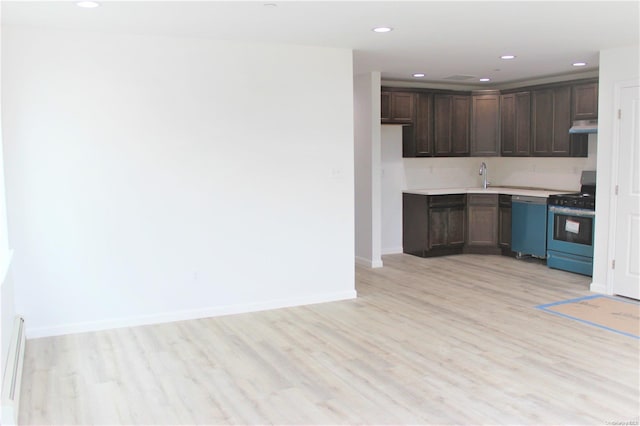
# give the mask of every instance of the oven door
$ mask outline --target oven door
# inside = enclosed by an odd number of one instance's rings
[[[595,211],[582,209],[554,206],[549,206],[548,213],[548,223],[547,248],[551,250],[583,256],[589,257],[593,257],[593,245],[595,218]]]

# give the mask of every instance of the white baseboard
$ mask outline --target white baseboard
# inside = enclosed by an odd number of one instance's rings
[[[403,252],[403,247],[392,247],[388,248],[383,248],[382,251],[382,255],[398,254],[402,254]]]
[[[607,286],[603,284],[592,282],[590,286],[590,291],[593,292],[605,294],[610,294],[607,290]]]
[[[297,298],[276,300],[240,305],[231,305],[184,311],[179,311],[140,316],[70,324],[48,327],[28,328],[26,335],[28,339],[97,331],[111,329],[155,324],[220,316],[299,306],[336,301],[352,299],[357,297],[356,289],[348,291],[306,296]]]
[[[382,260],[375,260],[377,261],[356,256],[355,258],[355,262],[356,264],[370,268],[379,268],[383,267],[383,263]]]

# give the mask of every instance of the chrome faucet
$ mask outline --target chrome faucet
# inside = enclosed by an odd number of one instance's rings
[[[483,176],[482,187],[483,189],[487,189],[487,188],[490,183],[488,182],[487,171],[487,166],[485,162],[482,162],[479,171],[479,175]]]

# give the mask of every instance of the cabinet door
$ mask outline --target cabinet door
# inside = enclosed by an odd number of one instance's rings
[[[515,98],[515,94],[507,94],[501,96],[501,106],[500,110],[501,116],[501,152],[503,156],[515,156],[516,147],[516,120],[515,109],[516,103]]]
[[[382,92],[381,95],[381,121],[383,122],[392,120],[391,119],[391,93],[387,92]]]
[[[447,233],[449,208],[429,208],[429,242],[428,249],[440,248],[448,246]]]
[[[572,119],[575,120],[596,119],[598,116],[598,83],[590,83],[588,84],[584,84],[573,86],[572,91],[573,106]]]
[[[391,98],[391,112],[393,121],[404,122],[413,122],[414,100],[414,93],[393,92]]]
[[[502,95],[500,108],[501,112],[501,121],[500,125],[501,129],[501,152],[503,156],[529,156],[530,152],[530,147],[531,121],[530,117],[531,111],[531,101],[530,92],[520,92],[511,94]]]
[[[434,95],[434,154],[438,156],[444,156],[449,155],[452,151],[452,147],[451,143],[452,137],[452,124],[453,106],[452,97],[449,95]]]
[[[511,248],[511,217],[512,211],[511,207],[507,207],[499,206],[499,215],[498,219],[499,225],[499,235],[498,242],[501,247],[507,248]]]
[[[571,89],[569,86],[554,88],[554,114],[553,118],[554,122],[553,137],[551,156],[570,156],[571,152],[570,147],[570,137],[569,130],[572,124],[571,117]]]
[[[530,92],[520,92],[515,94],[515,155],[522,156],[530,156],[531,121],[531,99]]]
[[[412,124],[414,119],[414,112],[415,94],[410,92],[381,92],[381,122],[385,124]]]
[[[420,93],[417,96],[415,121],[414,124],[414,134],[416,150],[416,156],[429,156],[433,155],[433,126],[432,122],[433,118],[433,94]]]
[[[467,246],[486,246],[497,247],[498,243],[498,194],[468,194],[467,217]]]
[[[498,239],[497,224],[498,206],[468,206],[468,239],[467,244],[471,246],[497,246]]]
[[[465,241],[465,209],[463,205],[462,206],[449,208],[448,214],[447,233],[447,243],[450,245],[463,245]]]
[[[556,87],[558,88],[538,90],[533,92],[532,109],[532,131],[533,135],[532,150],[533,155],[538,156],[571,156],[569,129],[571,125],[571,92],[569,86]]]
[[[416,146],[416,133],[415,126],[405,125],[402,128],[402,149],[404,158],[408,158],[417,157]]]
[[[453,113],[451,137],[451,156],[464,156],[469,154],[470,124],[470,100],[469,96],[452,96],[452,107]]]
[[[500,96],[497,94],[490,94],[476,95],[472,96],[471,140],[471,150],[470,154],[473,156],[499,156],[499,140],[500,130],[499,126],[500,108]]]
[[[422,256],[427,249],[428,237],[428,199],[427,195],[411,194],[404,193],[403,196],[403,252]]]
[[[433,143],[435,156],[465,156],[469,154],[470,101],[469,96],[459,95],[448,95],[436,94],[433,101],[434,119],[434,141]]]
[[[532,139],[533,137],[532,151],[533,155],[543,156],[548,155],[551,151],[551,145],[553,137],[553,106],[554,98],[552,89],[545,90],[537,90],[533,92],[532,105]]]

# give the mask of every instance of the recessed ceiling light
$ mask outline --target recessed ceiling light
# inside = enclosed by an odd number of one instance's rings
[[[100,6],[101,5],[97,2],[93,1],[80,1],[76,2],[76,4],[78,7],[87,8],[96,8]]]
[[[263,6],[268,7],[274,8],[279,6],[275,3],[264,3]]]
[[[378,33],[384,33],[389,32],[393,30],[391,27],[376,27],[371,30]]]
[[[587,65],[587,63],[585,62],[578,62],[571,64],[575,67],[582,67]]]
[[[415,73],[411,76],[418,78],[426,77],[425,76],[425,74],[423,73]]]
[[[509,60],[514,59],[517,57],[514,55],[502,55],[500,58],[504,60]]]
[[[479,81],[483,82],[487,82],[492,80],[489,78],[480,78]]]

